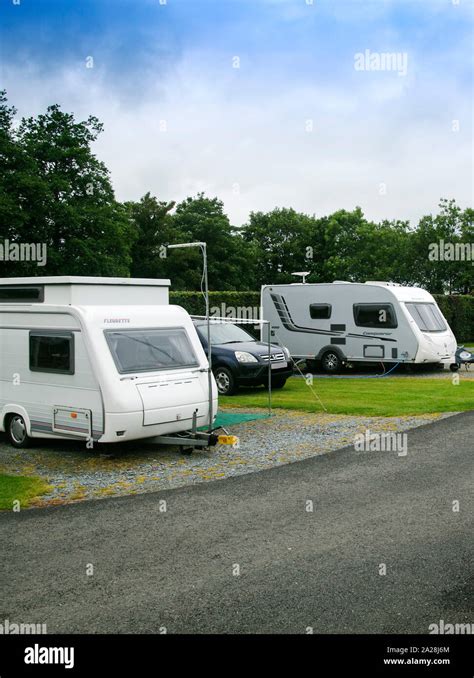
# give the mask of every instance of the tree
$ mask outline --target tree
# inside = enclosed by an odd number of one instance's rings
[[[413,266],[416,271],[418,283],[433,293],[469,292],[474,280],[474,271],[471,260],[459,260],[459,258],[452,258],[445,253],[445,245],[449,248],[465,243],[472,251],[473,233],[473,209],[468,209],[463,212],[454,200],[442,199],[439,204],[440,212],[436,215],[427,215],[422,217],[414,234],[411,251]]]
[[[256,260],[255,265],[258,284],[290,282],[292,272],[304,270],[312,271],[320,260],[317,244],[314,237],[317,225],[314,218],[287,208],[276,208],[269,213],[257,212],[251,212],[248,224],[242,228],[242,238],[254,248]]]
[[[242,239],[236,234],[223,210],[223,203],[217,198],[209,198],[201,193],[194,197],[189,197],[177,205],[172,221],[176,238],[175,242],[202,241],[207,242],[209,287],[214,290],[251,289],[254,284],[253,273],[250,259],[252,251]],[[202,274],[201,254],[194,249],[178,250],[170,254],[170,270],[174,289],[200,289]]]
[[[175,230],[170,213],[175,206],[175,202],[160,202],[148,192],[139,202],[130,202],[125,204],[133,226],[136,232],[136,238],[131,251],[132,260],[131,269],[131,277],[140,277],[161,278],[169,276],[169,270],[170,264],[167,258],[166,245],[174,241],[175,237]]]
[[[44,184],[36,174],[36,167],[33,159],[27,154],[18,141],[14,128],[14,118],[16,114],[16,108],[8,106],[5,90],[0,95],[0,238],[12,242],[17,242],[21,239],[20,235],[23,231],[30,218],[31,212],[39,208],[45,199],[46,192]],[[4,262],[3,267],[3,275],[14,275],[23,272],[27,274],[29,268],[37,268],[35,264],[19,266],[16,262]]]
[[[45,113],[33,118],[23,119],[16,133],[11,132],[11,111],[3,99],[1,118],[3,126],[3,147],[6,163],[0,177],[2,229],[6,236],[23,243],[45,243],[47,247],[47,265],[41,268],[30,262],[11,263],[8,275],[68,274],[109,275],[129,276],[130,252],[135,232],[128,221],[126,209],[115,200],[108,170],[91,152],[91,145],[102,131],[102,124],[92,115],[86,121],[76,122],[73,115],[62,112],[58,105],[50,106]]]

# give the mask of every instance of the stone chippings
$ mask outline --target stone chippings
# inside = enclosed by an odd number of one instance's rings
[[[34,506],[44,506],[114,496],[126,495],[174,488],[263,470],[333,451],[353,444],[355,435],[369,429],[374,433],[402,432],[453,414],[388,417],[376,417],[317,414],[276,410],[271,418],[260,419],[236,425],[229,432],[239,437],[239,448],[221,445],[185,456],[177,449],[145,444],[141,441],[107,448],[107,455],[100,454],[100,444],[93,452],[86,450],[83,444],[60,441],[41,441],[41,445],[23,450],[15,450],[4,441],[0,445],[0,472],[9,474],[34,475],[43,477],[53,488],[51,492],[38,498]]]

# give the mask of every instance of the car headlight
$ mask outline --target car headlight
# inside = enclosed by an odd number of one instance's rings
[[[243,363],[254,363],[258,362],[257,358],[251,354],[247,352],[239,351],[235,351],[235,356],[238,362]]]

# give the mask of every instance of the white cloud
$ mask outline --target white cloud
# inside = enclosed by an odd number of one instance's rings
[[[140,97],[124,99],[100,69],[65,69],[40,78],[33,68],[8,67],[5,74],[9,98],[22,115],[36,114],[55,101],[82,119],[93,113],[103,121],[106,129],[96,146],[96,152],[109,168],[118,199],[138,199],[149,190],[161,200],[182,199],[201,190],[221,198],[234,225],[244,224],[251,210],[270,210],[277,206],[290,206],[309,213],[323,214],[360,204],[369,218],[416,218],[436,209],[439,197],[454,197],[463,205],[472,205],[472,177],[470,117],[472,113],[466,93],[438,73],[418,79],[415,72],[402,79],[395,73],[355,73],[349,59],[346,82],[319,85],[307,75],[279,81],[277,69],[267,75],[262,68],[233,70],[228,63],[211,62],[209,54],[189,53],[165,77],[144,73],[148,88],[141,90],[139,75],[135,84]],[[453,116],[461,121],[460,133],[450,131]],[[305,133],[305,121],[313,120],[313,133]],[[379,184],[387,183],[387,195],[379,195]],[[160,131],[160,120],[166,120],[167,132]]]

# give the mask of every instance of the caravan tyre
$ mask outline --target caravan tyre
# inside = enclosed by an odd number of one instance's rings
[[[336,352],[332,351],[328,351],[321,357],[321,364],[324,372],[330,374],[335,374],[339,373],[342,367],[342,362],[339,356]]]
[[[20,415],[14,414],[9,417],[6,429],[7,434],[10,442],[14,447],[21,448],[27,447],[29,445],[30,439],[28,435],[25,421]]]

